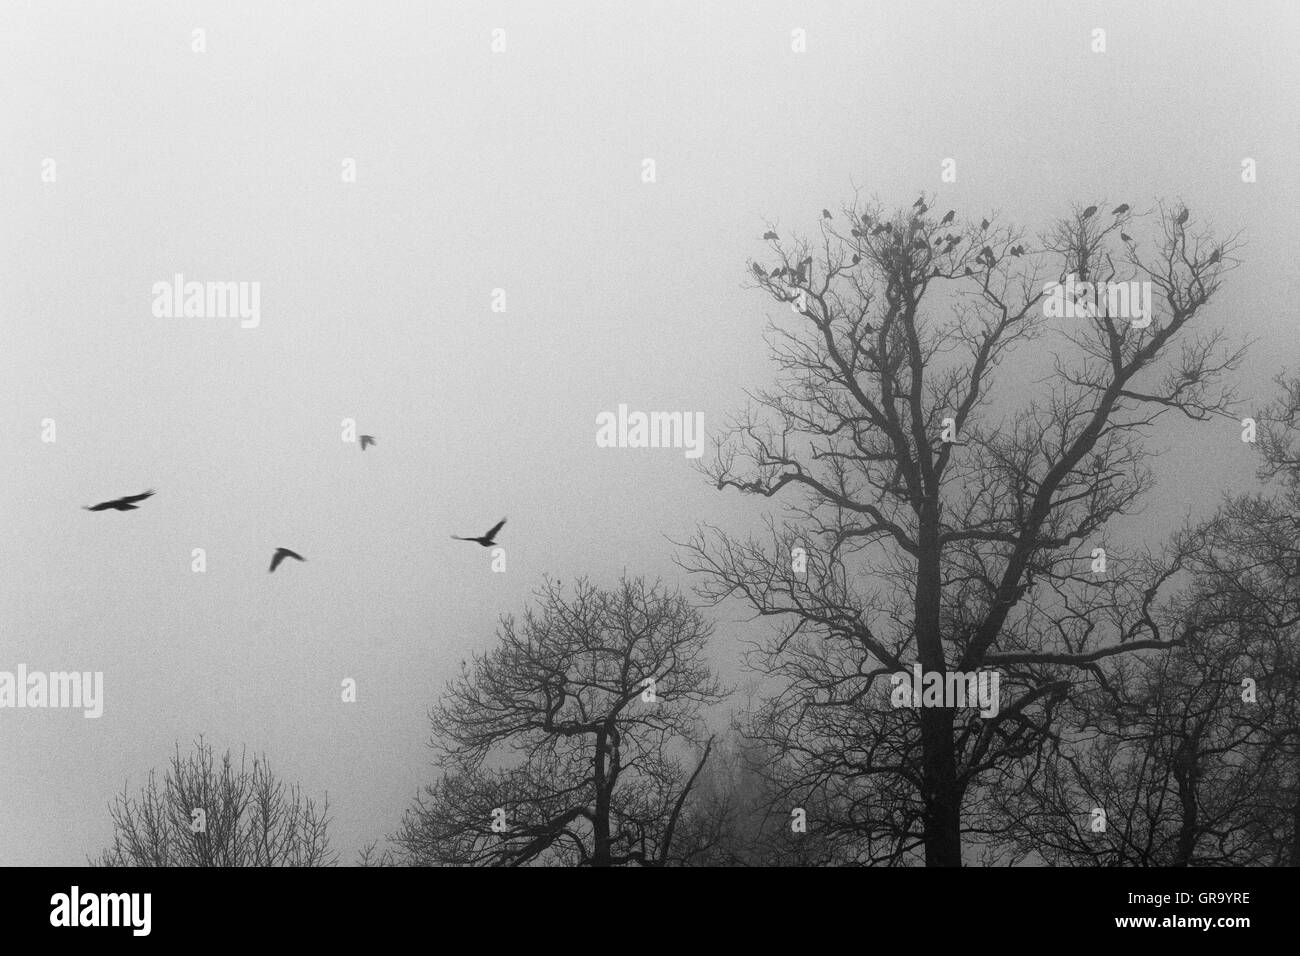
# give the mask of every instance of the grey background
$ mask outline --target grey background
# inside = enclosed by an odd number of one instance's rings
[[[108,801],[202,732],[216,745],[265,750],[282,776],[331,799],[334,845],[350,863],[360,844],[392,832],[416,787],[429,778],[426,710],[460,658],[489,646],[498,613],[521,610],[543,573],[610,582],[623,568],[687,585],[669,545],[704,519],[741,532],[759,513],[750,503],[713,491],[678,450],[598,450],[594,416],[623,402],[638,410],[703,411],[709,429],[771,375],[760,330],[776,306],[748,288],[744,265],[769,221],[782,233],[813,229],[821,209],[862,194],[905,206],[923,189],[967,217],[995,210],[1036,230],[1073,202],[1181,200],[1224,233],[1243,228],[1249,243],[1212,316],[1257,343],[1239,380],[1249,402],[1269,396],[1268,380],[1295,357],[1298,6],[1292,3],[752,3],[566,3],[3,3],[0,42],[0,458],[0,668],[103,670],[106,702],[99,721],[72,711],[0,710],[0,863],[78,864],[109,841]],[[1164,428],[1157,489],[1131,533],[1153,537],[1251,477],[1235,425]],[[262,326],[244,331],[235,319],[153,319],[150,286],[178,271],[193,279],[261,281]],[[488,552],[447,537],[480,534],[504,515],[508,573],[490,574]],[[715,649],[722,672],[739,680],[737,638],[755,631],[724,610]],[[159,494],[135,513],[86,514],[78,506],[154,487]],[[338,438],[345,416],[381,442],[364,454]],[[282,544],[309,558],[266,574],[271,551]],[[359,703],[339,703],[342,678],[358,680]],[[1240,160],[1257,159],[1259,183],[1240,183]],[[1108,53],[1089,52],[1092,28],[1107,29]],[[942,158],[957,159],[958,183],[939,182]],[[340,183],[342,158],[356,157],[358,182]],[[40,443],[41,419],[57,420],[58,443]],[[508,313],[488,310],[494,287],[507,289]],[[790,51],[792,28],[808,30],[808,53]],[[192,28],[206,28],[208,53],[190,52]],[[489,52],[494,27],[507,29],[508,52]],[[208,573],[190,572],[194,547],[207,549]],[[642,158],[656,159],[658,183],[641,183]],[[57,160],[58,183],[39,181],[44,158]]]

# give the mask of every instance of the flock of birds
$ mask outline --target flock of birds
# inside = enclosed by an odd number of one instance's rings
[[[895,228],[891,222],[876,223],[872,228],[872,216],[863,214],[863,228],[852,228],[851,233],[855,238],[893,232]],[[985,246],[975,258],[976,263],[990,267],[996,264],[996,257],[991,247]],[[807,260],[794,270],[779,269],[769,275],[774,278],[780,278],[787,270],[795,281],[802,281],[805,267],[812,260]],[[946,241],[946,247],[940,251],[948,254],[963,238],[949,235],[935,240],[935,245]],[[913,203],[914,216],[924,215],[929,209],[923,197]],[[1027,253],[1024,245],[1014,245],[1007,252],[1015,258]],[[1097,205],[1091,205],[1082,210],[1081,219],[1086,220],[1098,212]],[[1177,225],[1182,226],[1188,221],[1189,211],[1184,207],[1176,218]],[[956,210],[949,210],[940,221],[940,226],[954,222]],[[1122,203],[1111,212],[1117,218],[1132,208],[1126,203]],[[769,230],[762,235],[763,240],[780,241],[776,232]],[[1123,242],[1132,245],[1133,238],[1121,230],[1120,235]],[[986,231],[990,224],[987,218],[980,223],[980,232]],[[822,209],[822,217],[828,220],[834,218],[828,209]],[[754,271],[764,276],[768,275],[758,264],[754,264]],[[1219,260],[1221,254],[1216,250],[1209,263],[1213,264]],[[922,246],[928,245],[923,238],[917,237],[916,244]],[[860,257],[855,254],[852,259],[854,265],[858,264]],[[972,274],[973,270],[967,267],[966,274]]]
[[[138,509],[139,503],[153,496],[156,492],[152,489],[143,493],[126,496],[89,506],[83,506],[85,510],[96,512],[112,510],[125,512]],[[477,543],[486,548],[496,545],[496,536],[507,521],[504,518],[483,535],[478,537],[464,537],[452,535],[453,539]],[[307,559],[289,548],[279,547],[274,551],[268,572],[273,573],[285,559],[291,558],[304,563]],[[360,445],[363,453],[369,445],[377,445],[377,441],[371,435],[360,435]]]

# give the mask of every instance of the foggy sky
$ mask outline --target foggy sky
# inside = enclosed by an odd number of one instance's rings
[[[1256,343],[1238,381],[1246,401],[1269,398],[1269,378],[1297,359],[1293,309],[1297,254],[1297,7],[1292,3],[662,3],[3,3],[0,37],[0,402],[5,494],[0,510],[0,668],[104,671],[104,717],[87,721],[76,711],[0,710],[0,864],[80,864],[110,842],[109,800],[203,732],[216,747],[265,751],[279,775],[331,800],[333,845],[350,864],[359,846],[394,831],[415,790],[430,779],[427,710],[461,658],[490,647],[498,614],[522,611],[543,574],[611,583],[624,568],[688,588],[671,548],[703,520],[742,532],[759,514],[752,503],[713,490],[678,449],[597,449],[595,415],[618,407],[702,413],[708,431],[773,376],[761,330],[776,307],[748,286],[745,259],[765,254],[762,231],[807,232],[854,193],[906,206],[923,190],[968,218],[994,210],[1036,232],[1073,202],[1184,202],[1223,234],[1244,229],[1243,259],[1206,315]],[[1157,486],[1141,519],[1160,531],[1251,478],[1231,422],[1160,430]],[[261,321],[153,317],[151,286],[173,277],[261,282]],[[737,678],[738,641],[757,629],[724,612],[715,643],[720,668]],[[505,516],[506,574],[491,573],[488,551],[447,537],[479,534]],[[80,506],[153,488],[158,494],[134,513],[86,513]],[[364,453],[339,439],[344,417],[380,441]],[[308,558],[266,573],[278,545]],[[358,680],[358,703],[339,702],[342,678]],[[1258,183],[1240,182],[1241,158],[1258,161]],[[1089,51],[1092,28],[1107,30],[1107,53]],[[957,183],[939,182],[943,158],[957,160]],[[807,53],[791,52],[791,29],[807,30]],[[357,182],[339,181],[343,158],[356,158]],[[191,549],[206,549],[207,573],[191,572]],[[507,52],[490,52],[492,29],[506,29]],[[207,53],[191,52],[193,28],[207,30]],[[492,289],[506,289],[507,312],[489,310]],[[642,159],[655,159],[657,183],[641,182]],[[39,440],[44,418],[57,422],[57,442]],[[45,158],[57,161],[57,182],[40,181]]]

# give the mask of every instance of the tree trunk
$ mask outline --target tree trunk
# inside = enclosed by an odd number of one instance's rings
[[[602,730],[596,736],[594,773],[595,801],[593,828],[593,848],[590,865],[594,867],[611,867],[609,815],[610,809],[609,790],[606,785],[606,733]]]
[[[922,738],[922,798],[924,803],[923,834],[927,866],[961,866],[961,796],[956,777],[956,756],[953,735],[954,710],[921,706],[920,711]],[[918,657],[924,672],[947,673],[940,627],[940,607],[941,589],[937,508],[927,503],[922,514],[915,609],[915,622]]]

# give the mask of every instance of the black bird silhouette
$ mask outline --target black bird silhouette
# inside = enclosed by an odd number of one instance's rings
[[[822,211],[823,219],[831,219],[832,217],[831,213],[825,207]]]
[[[981,231],[987,230],[989,224],[989,220],[983,219],[980,226]]]
[[[1220,250],[1216,249],[1209,258],[1208,263],[1213,264],[1220,262],[1221,254]]]
[[[860,263],[860,255],[854,254],[852,257],[851,261],[854,266]]]
[[[377,442],[373,436],[363,434],[360,437],[360,442],[361,450],[364,452],[368,445],[377,445]]]
[[[757,263],[753,263],[752,267],[755,274],[761,277],[766,277],[766,273],[761,266]]]
[[[941,220],[941,225],[947,224],[953,221],[955,217],[955,210],[949,210]]]
[[[282,561],[286,558],[293,558],[299,561],[305,562],[307,560],[297,553],[287,548],[280,547],[274,552],[270,566],[269,572],[273,573]]]
[[[469,541],[477,542],[484,547],[492,547],[495,543],[495,537],[507,520],[503,518],[500,522],[493,527],[484,535],[480,537],[463,537],[452,535],[451,537],[456,540]]]
[[[1117,216],[1122,214],[1130,209],[1130,206],[1127,204],[1121,204],[1113,210],[1113,215]]]
[[[1123,241],[1127,243],[1132,243],[1132,237],[1121,231],[1120,236]]]
[[[1082,218],[1086,219],[1090,217],[1097,212],[1097,206],[1093,205],[1089,205],[1082,213]]]
[[[919,208],[924,209],[925,207],[924,198],[922,195],[913,205],[914,208]]]
[[[1010,250],[1010,255],[1014,257],[1018,257],[1023,254],[1023,247],[1019,245],[1015,245]]]
[[[141,494],[123,497],[115,500],[103,502],[92,506],[83,506],[84,510],[94,511],[115,510],[122,511],[137,510],[136,502],[142,501],[156,494],[152,489]]]
[[[1175,221],[1179,225],[1183,225],[1189,219],[1189,211],[1185,206]]]
[[[765,240],[775,240],[779,239],[778,235],[772,231],[768,231],[764,233],[762,238]]]

